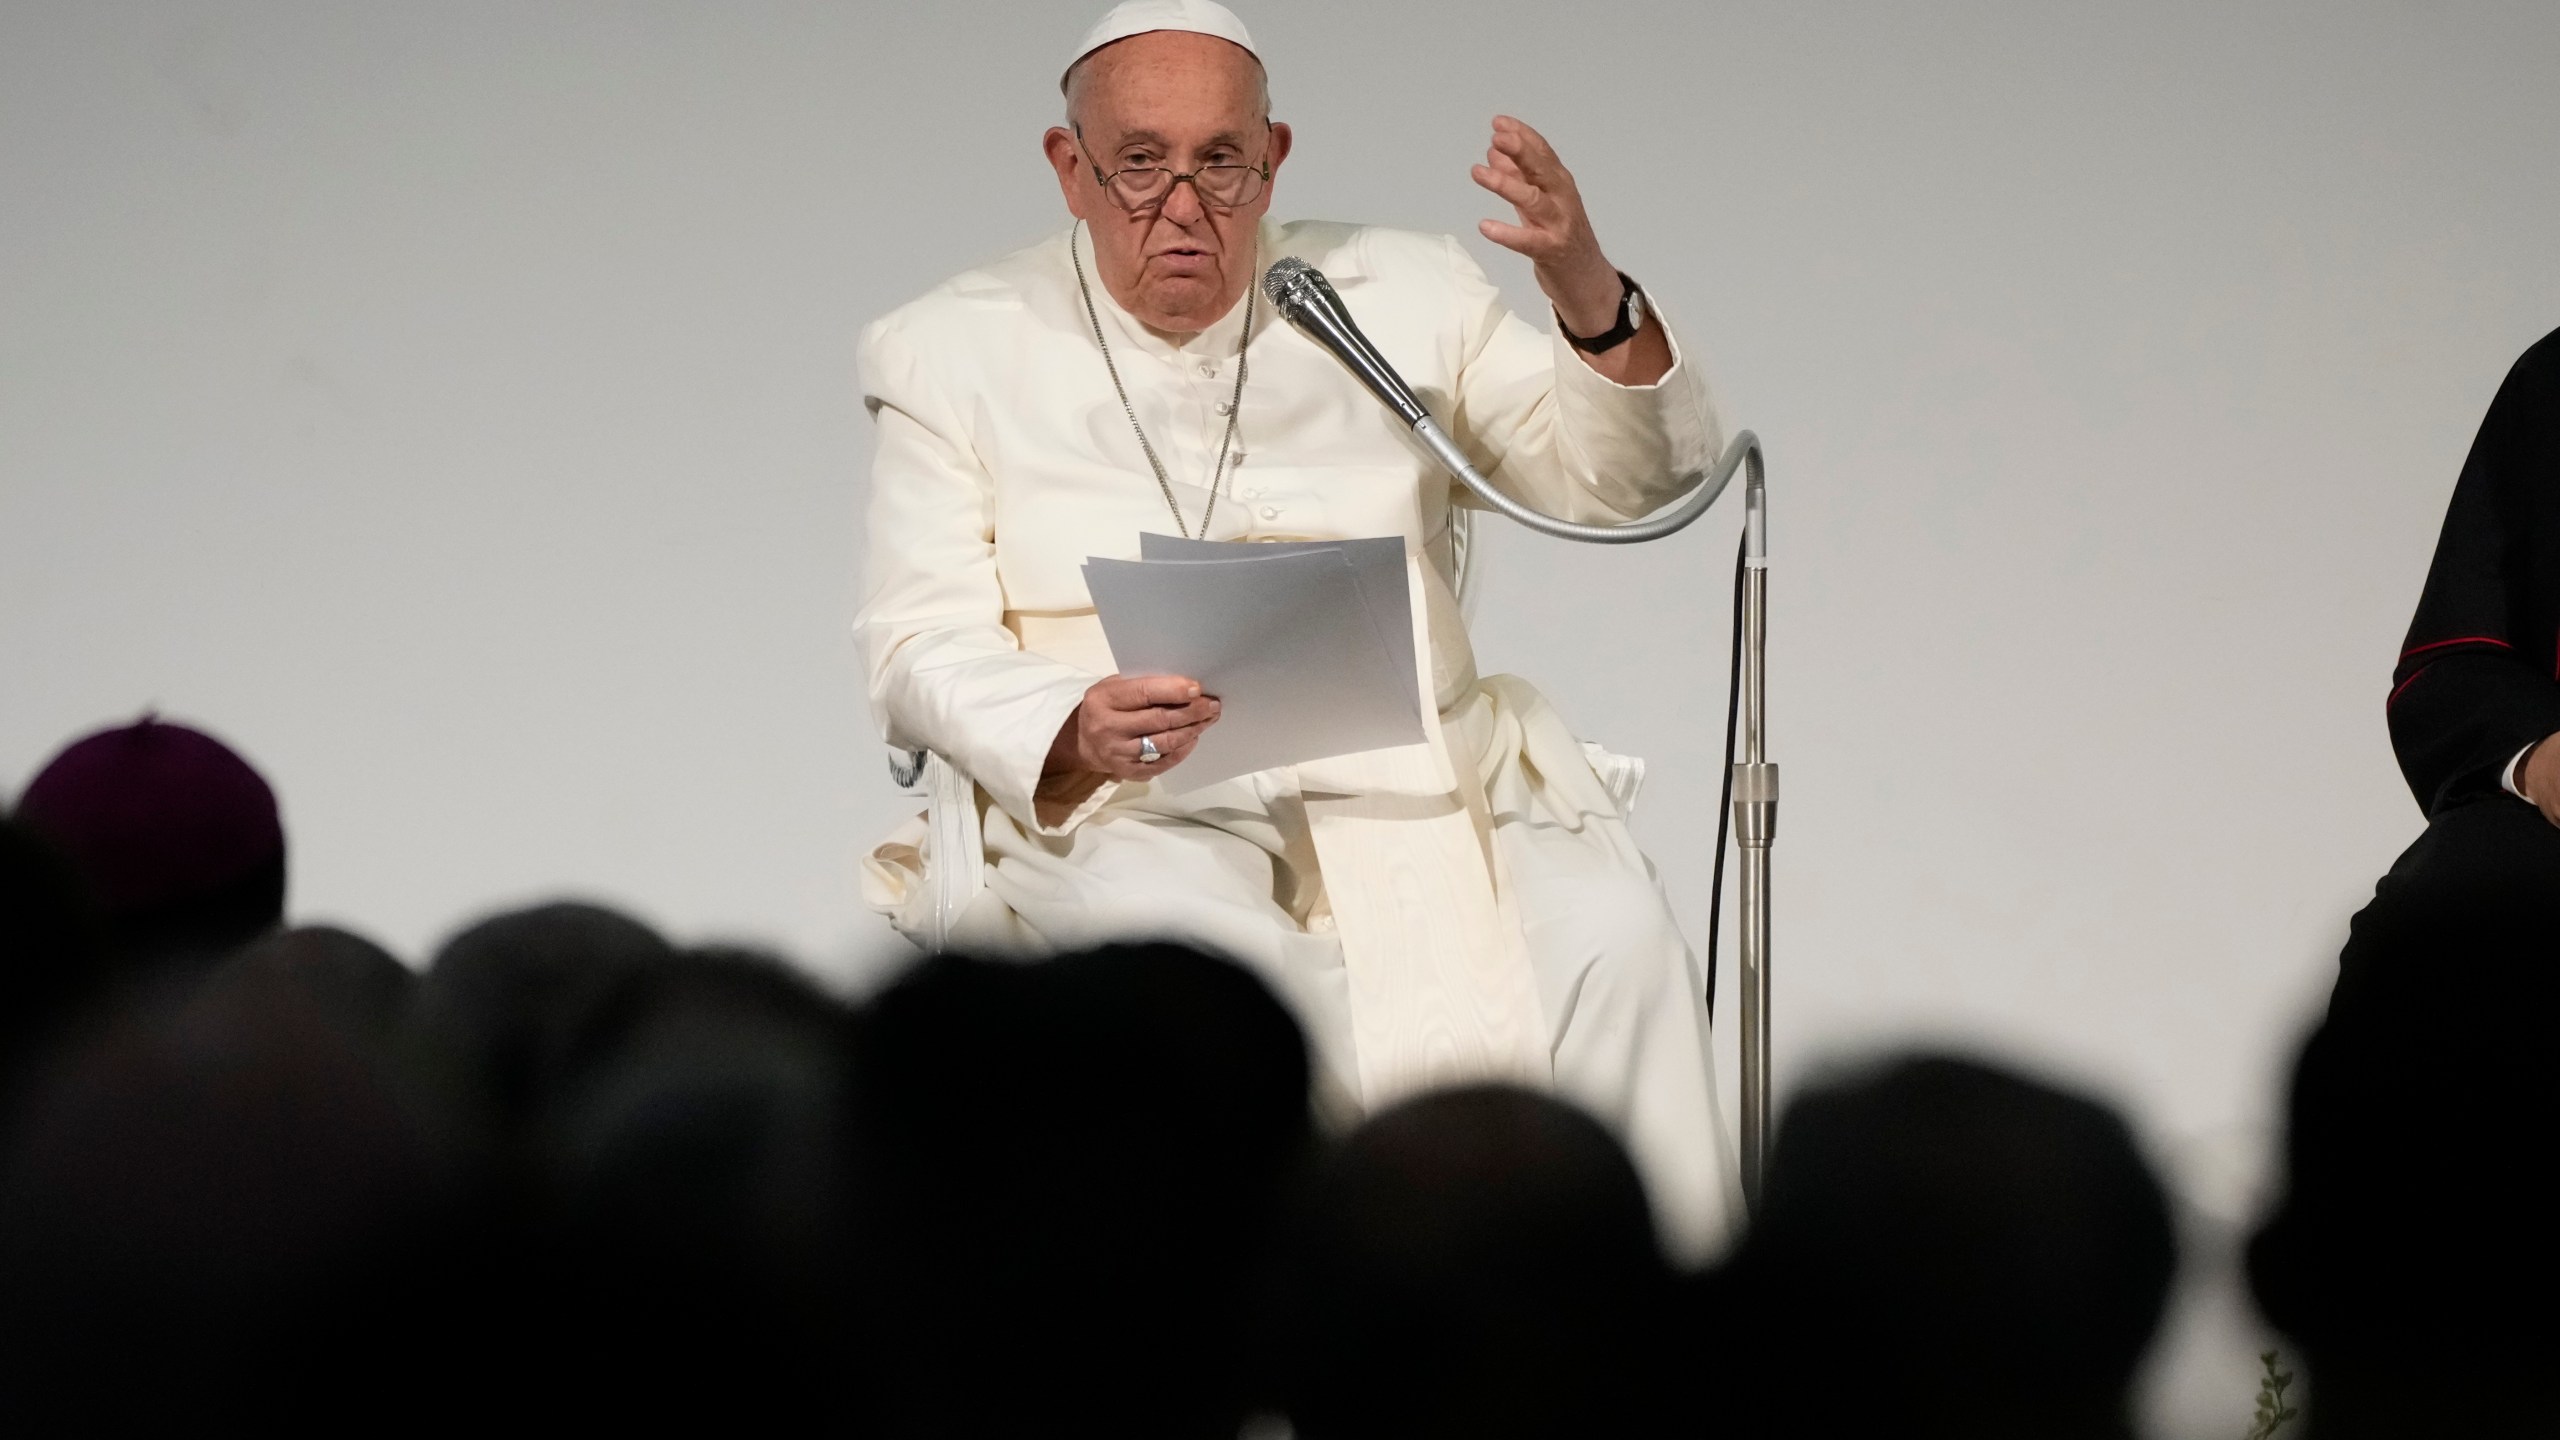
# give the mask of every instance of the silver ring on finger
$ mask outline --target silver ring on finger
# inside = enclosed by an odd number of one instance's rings
[[[1139,740],[1139,752],[1138,759],[1141,764],[1154,764],[1160,762],[1163,757],[1152,736],[1142,736]]]

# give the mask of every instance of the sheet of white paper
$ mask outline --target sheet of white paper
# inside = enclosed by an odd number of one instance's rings
[[[1209,541],[1141,532],[1140,543],[1141,560],[1191,561],[1339,550],[1350,562],[1361,596],[1397,675],[1416,671],[1404,540],[1399,535],[1331,541],[1275,542]]]
[[[1088,559],[1083,570],[1116,661],[1124,675],[1175,674],[1193,677],[1222,702],[1222,714],[1186,759],[1157,782],[1177,793],[1271,767],[1423,741],[1416,673],[1409,663],[1399,671],[1382,644],[1348,557],[1338,546],[1309,551],[1181,561]]]

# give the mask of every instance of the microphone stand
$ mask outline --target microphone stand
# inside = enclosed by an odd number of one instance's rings
[[[1770,1131],[1769,997],[1770,863],[1778,797],[1778,767],[1765,759],[1766,508],[1764,459],[1756,436],[1748,430],[1737,433],[1710,470],[1682,478],[1688,492],[1653,516],[1618,524],[1571,523],[1542,513],[1496,489],[1431,415],[1354,322],[1323,273],[1296,257],[1282,257],[1262,276],[1261,287],[1280,315],[1328,351],[1407,426],[1420,445],[1486,506],[1539,533],[1584,543],[1629,544],[1665,538],[1702,517],[1740,469],[1747,469],[1737,663],[1740,758],[1728,749],[1732,831],[1742,850],[1739,932],[1741,956],[1741,1167],[1746,1206],[1758,1209]],[[1720,833],[1717,854],[1718,899],[1724,848]],[[1717,938],[1710,929],[1710,987]]]
[[[1741,1171],[1747,1212],[1758,1212],[1770,1138],[1770,850],[1774,840],[1779,794],[1779,768],[1765,759],[1766,507],[1762,459],[1755,439],[1746,432],[1734,444],[1751,443],[1746,485],[1740,627],[1740,757],[1732,766],[1732,822],[1741,853],[1739,934],[1741,965],[1738,980],[1741,1001],[1740,1072]]]
[[[1717,461],[1676,505],[1648,519],[1616,525],[1576,524],[1541,514],[1495,489],[1427,415],[1412,425],[1417,436],[1451,474],[1491,507],[1538,532],[1586,543],[1636,543],[1665,537],[1699,518],[1741,469],[1745,476],[1737,677],[1739,741],[1730,773],[1732,831],[1740,849],[1738,940],[1740,953],[1740,1166],[1747,1212],[1758,1210],[1771,1135],[1770,962],[1770,863],[1779,799],[1779,767],[1766,759],[1766,497],[1764,453],[1753,431],[1737,432]]]

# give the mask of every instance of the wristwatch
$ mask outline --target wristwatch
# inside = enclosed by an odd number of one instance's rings
[[[1624,288],[1616,322],[1610,329],[1591,337],[1577,336],[1565,327],[1559,313],[1557,317],[1558,332],[1575,348],[1586,353],[1602,353],[1635,336],[1646,317],[1646,306],[1643,294],[1634,281],[1622,272],[1617,272]]]

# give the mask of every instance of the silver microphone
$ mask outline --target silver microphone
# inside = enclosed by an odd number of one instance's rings
[[[1419,400],[1352,320],[1339,295],[1320,270],[1295,257],[1283,257],[1270,266],[1262,279],[1263,292],[1282,317],[1327,349],[1408,425],[1419,425],[1431,419]]]
[[[1354,323],[1335,289],[1318,269],[1295,257],[1282,257],[1269,267],[1262,279],[1262,291],[1282,317],[1331,353],[1386,406],[1398,415],[1451,474],[1481,493],[1491,488],[1462,450],[1446,435],[1412,391]]]

